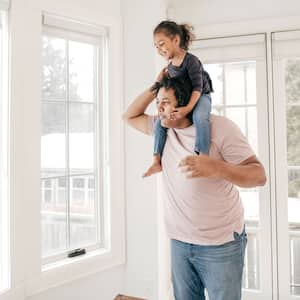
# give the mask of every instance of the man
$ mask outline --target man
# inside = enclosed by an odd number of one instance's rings
[[[144,113],[149,105],[157,96],[157,105],[159,117],[163,126],[168,128],[168,135],[162,158],[162,173],[163,187],[165,191],[164,210],[167,232],[171,240],[171,260],[174,295],[176,300],[205,300],[204,289],[207,289],[210,300],[240,300],[245,249],[247,240],[244,228],[243,206],[236,185],[242,187],[253,187],[265,184],[266,178],[263,166],[257,159],[246,139],[236,125],[225,117],[211,115],[211,145],[209,155],[194,155],[194,149],[195,129],[189,117],[174,120],[173,113],[177,107],[186,105],[189,98],[189,90],[179,81],[175,79],[164,78],[161,82],[156,84],[156,89],[148,89],[135,99],[123,116],[129,125],[146,134],[152,135],[155,118]]]

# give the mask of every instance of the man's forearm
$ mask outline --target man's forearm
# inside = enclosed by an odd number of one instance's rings
[[[130,104],[126,111],[123,115],[123,119],[128,121],[132,118],[135,118],[140,116],[144,114],[147,108],[154,99],[156,95],[152,92],[150,88],[146,90],[143,93],[136,97],[134,101]]]
[[[222,161],[218,161],[218,177],[226,180],[238,186],[252,188],[250,187],[260,186],[264,185],[266,181],[265,170],[259,162],[255,163],[250,163],[246,165],[235,165]]]

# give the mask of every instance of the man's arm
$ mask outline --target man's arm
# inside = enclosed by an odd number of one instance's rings
[[[141,94],[131,103],[127,109],[127,110],[123,115],[123,119],[131,126],[139,131],[144,132],[142,133],[148,134],[148,120],[149,116],[145,114],[145,112],[147,108],[154,99],[155,97],[155,93],[150,90],[152,89],[147,89]]]
[[[220,178],[228,181],[238,186],[252,188],[250,187],[263,186],[266,182],[266,177],[264,168],[261,163],[257,160],[256,156],[252,156],[244,161],[237,165],[232,164],[224,161],[213,159],[208,156],[204,155],[200,155],[198,156],[189,156],[182,160],[179,165],[182,169],[183,172],[187,173],[187,177],[192,178],[197,177],[216,178]]]

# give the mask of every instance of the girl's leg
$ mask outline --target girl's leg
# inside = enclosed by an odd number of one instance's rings
[[[196,130],[196,134],[195,151],[198,154],[202,153],[203,154],[209,154],[210,146],[210,122],[211,102],[211,98],[209,94],[203,94],[199,99],[193,110],[193,122],[195,126]]]
[[[154,155],[158,155],[161,157],[162,155],[166,140],[167,134],[167,128],[163,127],[161,124],[161,123],[160,119],[157,119],[155,123],[154,134]]]
[[[158,119],[155,124],[154,133],[154,149],[153,160],[152,164],[148,170],[143,174],[143,177],[146,177],[158,172],[162,171],[161,162],[161,158],[165,144],[167,135],[167,130],[166,128],[161,126],[161,123],[159,119]]]

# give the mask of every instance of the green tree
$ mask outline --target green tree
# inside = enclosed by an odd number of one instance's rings
[[[300,103],[300,59],[294,59],[292,60],[287,60],[286,65],[286,74],[285,74],[287,109],[286,113],[287,121],[287,157],[289,166],[300,166],[300,106],[298,106]],[[300,171],[290,170],[289,173],[289,197],[299,197],[300,187]]]

